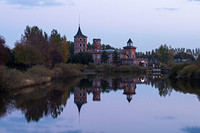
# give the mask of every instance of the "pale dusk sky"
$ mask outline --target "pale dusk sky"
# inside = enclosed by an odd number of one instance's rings
[[[6,44],[11,48],[13,48],[16,41],[20,39],[22,33],[23,35],[24,30],[27,25],[32,26],[37,26],[50,35],[51,29],[57,29],[60,34],[66,36],[68,41],[73,41],[73,37],[76,33],[78,29],[79,19],[80,14],[80,21],[83,34],[88,35],[88,40],[91,44],[93,38],[101,38],[103,44],[111,44],[111,46],[119,48],[125,46],[129,38],[131,38],[138,51],[148,51],[156,48],[163,44],[171,45],[172,47],[199,48],[200,46],[200,0],[0,0],[0,35],[4,36],[6,40]]]

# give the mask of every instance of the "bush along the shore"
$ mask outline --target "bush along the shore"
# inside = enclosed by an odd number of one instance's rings
[[[49,82],[53,79],[64,79],[72,77],[76,77],[89,72],[89,73],[93,72],[100,73],[108,74],[121,73],[131,73],[144,74],[146,71],[146,69],[140,67],[135,65],[136,66],[117,66],[109,64],[96,65],[93,63],[88,64],[90,65],[76,64],[71,64],[59,63],[61,64],[56,64],[53,69],[50,69],[42,65],[37,65],[30,68],[25,72],[21,72],[20,70],[14,69],[10,69],[4,66],[0,66],[0,86],[1,88],[12,89],[24,88],[25,87],[36,85]]]
[[[8,69],[8,68],[4,66],[0,66],[0,86],[1,86],[0,88],[18,88],[22,87],[23,83],[24,75],[23,73],[15,69]]]
[[[103,73],[107,74],[116,73],[125,73],[144,74],[146,73],[146,69],[138,66],[139,65],[127,66],[117,66],[110,64],[106,64],[96,65],[93,63],[89,63],[88,68],[89,69],[90,69],[98,73]]]
[[[33,67],[29,69],[25,72],[22,72],[16,69],[10,69],[4,66],[0,66],[0,88],[9,89],[16,89],[31,86],[39,84],[46,83],[54,79],[66,78],[78,76],[82,73],[80,72],[83,71],[87,68],[83,65],[71,64],[66,64],[60,63],[62,64],[56,64],[55,67],[51,70],[44,66],[40,65],[33,66]]]
[[[187,80],[200,79],[200,67],[195,64],[187,63],[180,63],[182,64],[177,64],[172,67],[169,77],[172,79],[183,79]]]
[[[62,63],[60,64],[56,64],[53,70],[55,75],[54,74],[54,79],[66,78],[73,77],[77,76],[81,74],[81,70],[79,66],[75,64],[66,64]]]

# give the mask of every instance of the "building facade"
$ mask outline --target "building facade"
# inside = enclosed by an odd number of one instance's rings
[[[87,49],[87,36],[86,36],[82,34],[80,26],[79,26],[77,34],[74,37],[74,54],[81,52],[88,52],[92,53],[93,59],[95,64],[99,65],[102,64],[101,61],[101,56],[103,51],[106,51],[107,54],[109,58],[108,57],[107,63],[109,64],[113,64],[114,50],[112,49],[105,50],[101,50],[101,39],[95,38],[97,39],[93,39],[93,41],[92,48]],[[136,48],[137,47],[133,46],[133,43],[131,39],[129,39],[126,46],[122,48],[124,49],[122,50],[117,50],[120,61],[119,65],[126,65],[131,66],[135,64],[145,67],[149,66],[148,65],[148,59],[140,58],[136,58]]]

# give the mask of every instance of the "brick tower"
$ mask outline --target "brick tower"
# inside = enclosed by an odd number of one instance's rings
[[[74,102],[77,106],[79,113],[80,113],[82,105],[86,103],[87,103],[87,91],[88,90],[84,89],[78,87],[75,87],[74,92]]]
[[[94,49],[98,51],[101,50],[101,39],[93,39],[93,43]]]
[[[127,43],[127,46],[125,47],[124,48],[126,56],[126,58],[136,58],[135,51],[136,53],[136,47],[133,46],[133,43],[131,39],[129,39]]]
[[[74,45],[75,43],[74,48],[74,54],[81,52],[86,52],[87,50],[87,36],[83,35],[81,31],[80,24],[78,30],[78,31],[76,35],[74,37]]]

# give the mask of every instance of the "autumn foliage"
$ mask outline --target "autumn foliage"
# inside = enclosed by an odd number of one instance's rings
[[[5,40],[1,35],[0,38],[0,65],[5,64],[6,64],[10,61],[11,57],[11,53],[9,49],[5,44]]]
[[[66,40],[66,37],[61,37],[61,35],[55,30],[53,30],[50,37],[48,37],[47,33],[42,31],[42,29],[40,29],[36,26],[31,27],[27,26],[25,30],[24,34],[19,42],[16,43],[16,47],[14,49],[15,59],[15,63],[18,64],[22,64],[28,67],[30,67],[34,65],[40,64],[44,65],[49,68],[53,68],[56,63],[67,62],[69,53],[68,44]]]

